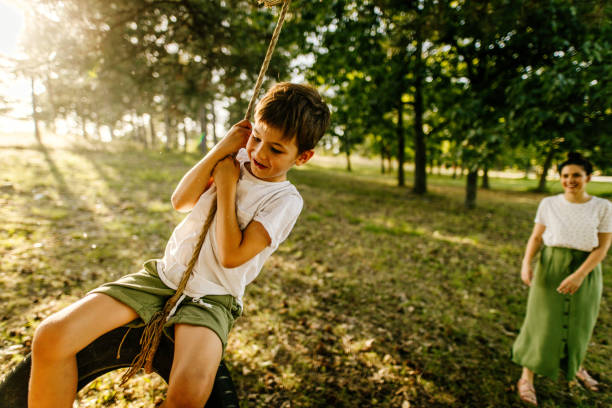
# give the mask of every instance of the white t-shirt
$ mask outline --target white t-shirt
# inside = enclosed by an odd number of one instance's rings
[[[303,207],[303,201],[297,190],[289,181],[275,182],[266,182],[255,177],[244,166],[249,159],[245,150],[241,149],[237,156],[241,169],[236,192],[237,219],[240,229],[244,230],[251,221],[259,221],[271,237],[271,244],[251,259],[236,268],[224,268],[217,259],[217,246],[215,230],[217,221],[216,214],[207,234],[190,279],[184,292],[188,296],[196,298],[208,295],[222,295],[229,294],[241,301],[246,286],[256,278],[266,260],[289,235]],[[157,270],[161,280],[169,287],[176,289],[191,258],[209,211],[211,204],[216,197],[216,188],[213,184],[207,191],[203,193],[189,214],[174,230],[166,246],[164,257],[157,264]]]
[[[612,203],[608,200],[593,196],[586,203],[572,203],[566,200],[563,194],[558,195],[544,198],[540,203],[535,218],[535,222],[547,226],[543,235],[543,241],[545,245],[550,246],[571,248],[589,252],[599,245],[597,233],[612,232]]]

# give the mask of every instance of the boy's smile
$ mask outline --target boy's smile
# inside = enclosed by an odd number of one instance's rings
[[[298,149],[295,137],[291,138],[286,138],[281,130],[267,125],[265,122],[259,121],[255,125],[247,143],[246,148],[250,161],[248,168],[251,173],[256,177],[264,181],[274,182],[285,181],[287,172],[294,164],[299,165],[305,163],[313,154],[309,151],[298,154]]]
[[[255,165],[257,168],[262,170],[266,168],[266,166],[260,163],[255,159],[253,159],[251,163],[255,164]]]

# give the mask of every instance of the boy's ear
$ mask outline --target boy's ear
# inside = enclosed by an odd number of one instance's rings
[[[313,156],[314,154],[314,150],[310,149],[303,152],[299,154],[298,155],[295,161],[295,165],[299,166],[304,164],[310,160]]]

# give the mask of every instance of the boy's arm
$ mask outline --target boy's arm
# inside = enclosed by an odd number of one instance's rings
[[[174,209],[181,211],[187,211],[192,209],[197,202],[200,196],[209,188],[212,183],[212,174],[216,164],[226,156],[234,154],[241,148],[245,146],[251,131],[251,125],[249,121],[243,120],[232,127],[221,141],[201,160],[184,175],[172,195],[171,200]]]
[[[214,169],[213,175],[217,189],[217,212],[216,235],[218,247],[217,257],[221,265],[226,268],[233,268],[241,265],[259,253],[271,243],[271,238],[262,224],[256,221],[251,221],[244,231],[240,230],[236,213],[236,186],[240,173],[240,164],[231,156],[220,161]]]

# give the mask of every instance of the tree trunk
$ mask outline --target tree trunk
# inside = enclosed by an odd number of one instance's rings
[[[383,141],[381,139],[380,148],[380,158],[381,160],[380,164],[381,174],[385,174],[386,170],[385,168],[385,164],[386,148]]]
[[[150,145],[150,141],[144,119],[144,116],[141,116],[138,120],[138,125],[142,139],[145,149],[149,149]]]
[[[425,194],[427,191],[427,173],[426,169],[427,157],[425,140],[425,136],[423,130],[423,71],[422,50],[423,42],[421,36],[420,24],[417,28],[417,49],[415,54],[416,58],[415,71],[415,79],[414,84],[415,88],[414,103],[414,141],[415,157],[414,180],[413,192],[417,194]]]
[[[183,133],[184,137],[183,152],[187,152],[188,136],[187,122],[186,121],[186,116],[183,120]]]
[[[215,146],[218,142],[218,140],[216,130],[216,120],[215,105],[213,100],[212,105],[211,111],[212,117],[212,130],[213,142]]]
[[[349,141],[347,132],[345,130],[344,137],[344,141],[343,145],[345,153],[346,158],[347,166],[346,168],[348,172],[351,172],[352,170],[351,164],[350,155],[351,154]]]
[[[485,164],[483,170],[483,175],[482,179],[481,186],[483,189],[490,189],[489,179],[488,174],[488,165]]]
[[[555,151],[554,147],[551,147],[548,152],[545,159],[542,170],[542,174],[541,174],[538,186],[535,191],[542,192],[547,192],[546,181],[546,177],[549,170],[552,164],[552,159],[553,161]]]
[[[95,125],[95,131],[96,139],[99,141],[103,140],[102,139],[100,129],[100,125],[96,120]]]
[[[398,162],[398,186],[402,187],[405,186],[404,162],[405,158],[404,159],[405,141],[404,137],[403,114],[403,103],[400,98],[397,109],[398,114],[397,121],[397,128],[398,156],[397,154]]]
[[[31,77],[31,83],[32,105],[32,116],[34,123],[34,125],[35,137],[38,143],[41,143],[41,137],[39,128],[37,108],[37,103],[35,91],[35,82],[34,77]]]
[[[114,124],[110,123],[108,126],[109,128],[111,142],[114,138]]]
[[[169,114],[166,110],[164,120],[164,124],[166,136],[166,149],[169,150],[171,149],[172,137],[172,130],[170,118]]]
[[[172,119],[171,121],[173,137],[173,148],[174,150],[178,150],[179,144],[179,129],[178,120],[174,120]]]
[[[208,151],[207,142],[207,127],[206,110],[203,105],[200,112],[200,141],[198,146],[200,151],[203,155],[206,155]]]
[[[478,168],[474,167],[469,169],[468,172],[466,186],[466,195],[465,206],[469,209],[475,208],[477,192]]]
[[[138,141],[139,138],[138,131],[134,118],[134,114],[132,111],[130,114],[130,122],[129,122],[132,129],[131,134],[131,139],[137,141]]]
[[[151,147],[154,148],[155,148],[157,141],[156,133],[154,125],[154,120],[152,115],[150,113],[149,118],[150,116],[149,124],[151,136]]]
[[[135,131],[136,139],[142,143],[144,148],[144,149],[148,149],[148,144],[146,132],[143,125],[142,124],[142,118],[138,116],[139,115],[135,112],[134,111],[132,121],[132,125],[135,126]]]
[[[87,140],[88,138],[88,136],[86,126],[86,120],[84,116],[81,116],[81,125],[83,138]]]
[[[50,119],[48,123],[49,124],[51,133],[56,134],[56,122],[57,114],[54,102],[55,102],[53,85],[51,79],[50,70],[48,70],[46,77],[46,91],[48,104],[48,108],[50,111]]]

